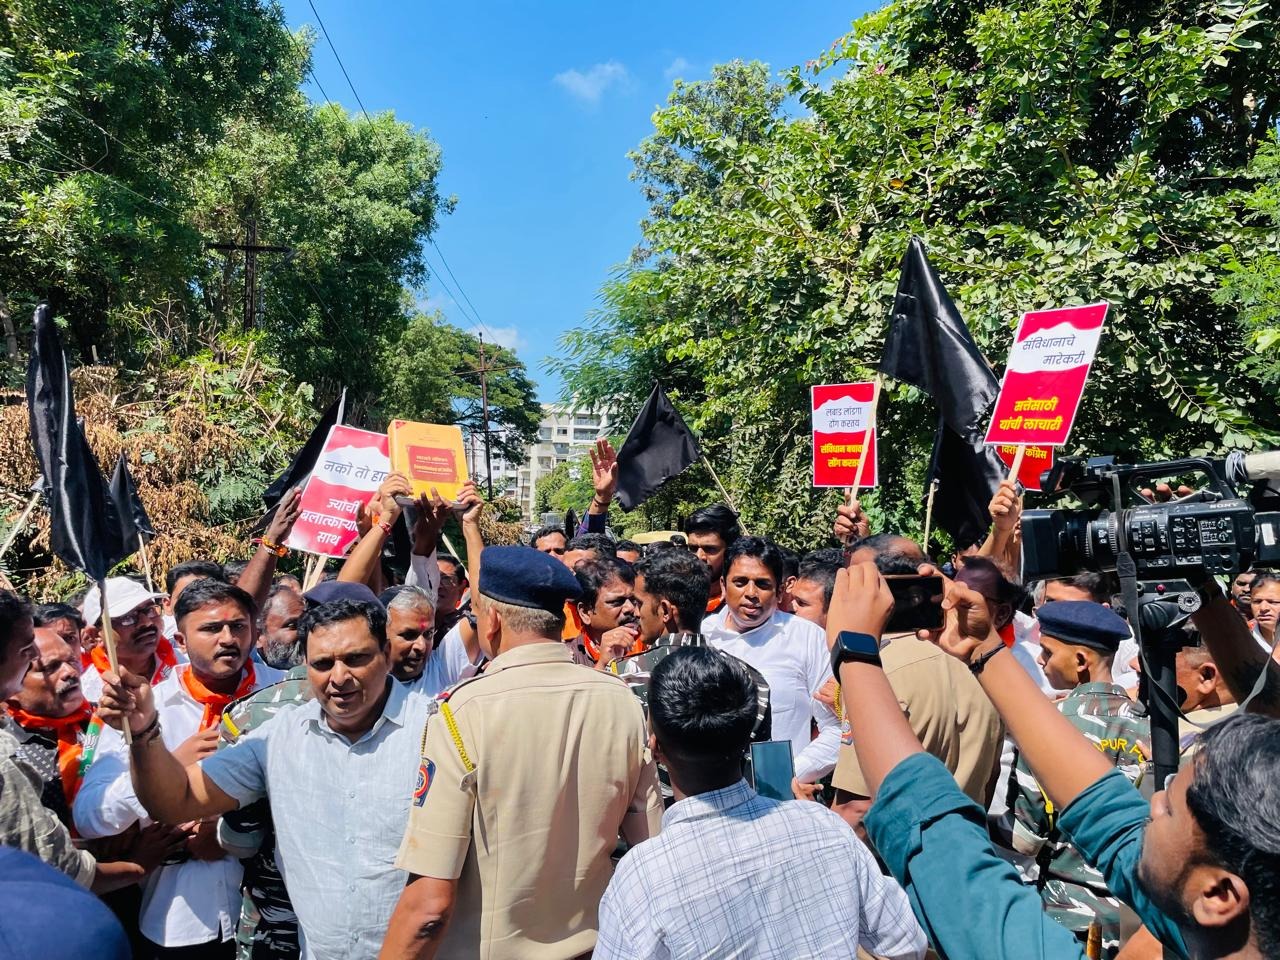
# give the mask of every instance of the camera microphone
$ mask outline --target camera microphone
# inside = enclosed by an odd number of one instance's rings
[[[1234,451],[1227,456],[1225,463],[1228,480],[1235,484],[1250,482],[1268,481],[1274,483],[1280,483],[1280,451],[1269,451],[1247,454],[1240,451]]]

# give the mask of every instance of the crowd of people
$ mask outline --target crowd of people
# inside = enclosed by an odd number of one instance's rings
[[[724,503],[693,511],[679,536],[642,545],[614,539],[606,527],[619,469],[610,444],[593,449],[594,498],[577,529],[537,529],[523,546],[485,546],[481,499],[469,484],[456,502],[410,497],[408,480],[393,473],[360,513],[361,537],[338,569],[310,588],[276,569],[300,507],[298,490],[284,497],[246,563],[226,565],[196,558],[168,569],[162,593],[123,575],[68,601],[43,605],[0,591],[0,839],[6,889],[0,953],[17,958],[485,958],[489,960],[873,957],[887,958],[1280,957],[1280,662],[1273,658],[1280,580],[1260,570],[1198,584],[1201,605],[1178,634],[1181,768],[1166,783],[1153,783],[1150,721],[1139,696],[1143,663],[1110,576],[1096,572],[1030,585],[1020,580],[1019,490],[1005,483],[991,500],[991,535],[940,562],[905,536],[873,528],[856,500],[839,507],[830,539],[800,555],[745,531]],[[937,622],[920,631],[896,626],[892,577],[938,577]],[[791,756],[789,797],[768,796],[753,746],[769,742]],[[387,560],[389,539],[411,501],[412,555],[402,579]],[[466,557],[448,554],[442,532],[451,515],[461,523]],[[101,618],[105,605],[116,654],[112,664]]]

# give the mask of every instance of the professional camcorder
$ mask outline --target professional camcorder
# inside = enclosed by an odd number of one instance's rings
[[[1117,463],[1114,457],[1061,461],[1046,477],[1045,489],[1078,497],[1085,509],[1026,510],[1022,516],[1024,575],[1028,580],[1067,577],[1083,571],[1114,571],[1119,553],[1127,545],[1141,581],[1201,580],[1215,574],[1229,574],[1254,566],[1280,564],[1280,495],[1269,483],[1280,478],[1280,453],[1249,454],[1233,453],[1224,460],[1198,458],[1129,465]],[[1144,487],[1163,479],[1198,476],[1197,490],[1172,502],[1151,503],[1141,492]],[[1243,498],[1237,490],[1251,483],[1251,488]]]

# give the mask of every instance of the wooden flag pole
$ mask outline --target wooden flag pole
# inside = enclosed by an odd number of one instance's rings
[[[155,592],[147,548],[145,539],[139,533],[139,554],[141,558],[146,583],[148,591]]]
[[[119,676],[119,665],[114,632],[112,628],[108,605],[105,579],[97,581],[101,605],[101,623],[102,637],[111,670]],[[126,716],[120,731],[125,744],[132,745],[132,736],[128,718]]]
[[[1019,476],[1026,450],[1026,446],[1022,444],[1017,445],[1015,455],[1007,478],[1009,482],[1016,482]]]
[[[847,489],[847,502],[851,507],[857,498],[857,491],[861,488],[866,464],[868,460],[868,450],[870,439],[875,428],[877,407],[882,385],[882,378],[877,375],[874,379],[873,394],[870,407],[870,413],[867,426],[863,433],[862,444],[862,450],[856,470],[853,485]]]
[[[18,535],[25,526],[38,503],[41,493],[37,490],[32,495],[26,506],[10,531],[4,543],[0,548],[0,557],[7,553]]]
[[[741,513],[720,480],[705,453],[702,456],[702,460],[709,472],[715,484],[724,498],[726,503],[739,517],[738,522],[744,536],[750,535],[741,520]]]
[[[457,551],[447,536],[442,531],[441,535],[441,539],[447,551],[454,557],[460,559],[461,555]]]
[[[932,525],[932,517],[936,492],[939,486],[939,481],[935,478],[930,483],[926,501],[926,513],[922,547],[927,556],[929,553],[929,547]]]
[[[323,576],[327,558],[322,555],[316,554],[314,557],[314,564],[307,573],[303,592],[305,593],[317,586]]]

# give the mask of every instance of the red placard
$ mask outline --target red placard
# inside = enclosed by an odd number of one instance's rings
[[[1076,416],[1091,364],[1099,342],[1109,304],[1100,303],[1094,305],[1029,312],[1024,314],[1016,332],[1004,378],[985,440],[986,444],[1059,446],[1065,444]]]
[[[1054,457],[1054,448],[1050,446],[1026,446],[1017,481],[1028,491],[1042,491],[1042,474],[1052,468]],[[996,448],[998,455],[1007,467],[1012,467],[1016,457],[1017,445],[1002,445]]]
[[[816,385],[811,388],[813,444],[813,485],[819,487],[849,487],[854,485],[858,470],[858,464],[865,451],[868,460],[861,477],[861,487],[877,486],[878,478],[875,428],[866,429],[873,422],[874,382],[850,384]]]
[[[355,517],[360,504],[367,503],[390,471],[388,435],[338,425],[332,428],[321,453],[304,489],[300,514],[286,545],[297,550],[334,557],[344,557],[359,537]]]

